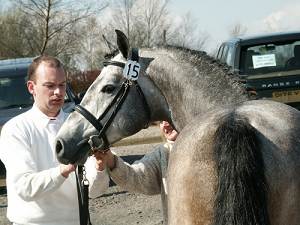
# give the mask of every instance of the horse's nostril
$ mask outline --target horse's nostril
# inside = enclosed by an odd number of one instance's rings
[[[85,162],[87,156],[90,149],[86,139],[78,143],[74,143],[74,141],[72,140],[66,140],[61,138],[57,138],[56,140],[55,147],[56,157],[59,162],[63,164],[69,164],[69,163],[73,164],[80,163],[81,161]]]
[[[66,158],[65,156],[64,145],[62,140],[57,140],[56,143],[56,149],[55,147],[56,152],[56,156],[59,162],[64,164],[68,164],[69,162]]]
[[[55,150],[56,148],[56,153],[58,158],[61,158],[64,153],[63,150],[63,145],[61,141],[59,140],[58,141],[57,139],[56,146]]]

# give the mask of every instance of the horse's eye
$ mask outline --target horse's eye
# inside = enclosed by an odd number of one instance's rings
[[[102,92],[110,94],[111,93],[115,90],[115,87],[112,85],[107,85],[103,87],[101,91]]]

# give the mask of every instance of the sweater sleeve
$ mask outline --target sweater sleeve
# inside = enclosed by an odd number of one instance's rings
[[[94,198],[98,197],[101,195],[108,189],[109,185],[109,178],[108,174],[106,170],[101,171],[97,171],[95,165],[96,165],[96,161],[94,157],[93,156],[89,156],[85,164],[86,176],[86,177],[89,182],[89,197]]]
[[[12,126],[4,126],[1,133],[0,148],[0,155],[1,159],[4,163],[8,173],[7,176],[7,182],[14,188],[16,192],[23,200],[27,201],[31,201],[39,198],[45,194],[52,192],[60,187],[65,180],[65,179],[60,173],[59,167],[52,168],[42,171],[38,171],[37,167],[35,163],[36,160],[33,152],[31,151],[29,141],[30,137],[26,136],[26,132],[21,132],[23,131],[17,129],[13,129]]]
[[[161,190],[162,175],[161,172],[161,156],[164,146],[160,145],[160,146],[156,147],[153,151],[145,155],[142,159],[135,162],[131,165],[123,161],[120,157],[116,156],[116,167],[111,171],[109,173],[113,181],[118,185],[127,190],[132,192],[136,192],[149,195],[160,194]]]

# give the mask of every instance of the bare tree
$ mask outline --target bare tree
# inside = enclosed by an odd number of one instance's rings
[[[167,11],[167,7],[169,0],[115,0],[111,6],[112,14],[111,20],[107,23],[106,30],[111,34],[105,34],[108,36],[115,32],[111,29],[118,29],[123,30],[129,39],[131,46],[142,46],[151,47],[156,44],[162,42],[163,30],[168,28],[167,17],[168,13]]]
[[[170,0],[140,0],[138,6],[138,8],[143,9],[141,10],[142,14],[139,16],[142,24],[145,30],[146,36],[146,47],[152,47],[155,42],[155,38],[157,38],[157,34],[159,34],[160,38],[161,38],[162,33],[158,32],[163,30],[166,29],[167,20],[167,14],[168,16],[167,8],[169,1]]]
[[[88,3],[84,1],[66,0],[14,0],[14,12],[19,12],[18,15],[23,20],[15,20],[15,27],[19,26],[18,30],[22,30],[22,35],[23,45],[19,48],[27,49],[28,54],[34,55],[47,54],[58,56],[62,56],[66,59],[78,49],[78,43],[80,35],[78,35],[80,32],[79,28],[81,23],[88,19],[92,15],[100,12],[107,4],[102,0],[98,5],[96,1],[88,1]],[[26,19],[26,23],[21,22]]]
[[[24,36],[24,32],[22,28],[22,25],[26,26],[27,22],[27,18],[24,18],[22,14],[17,10],[9,9],[0,14],[0,58],[12,58],[28,56],[33,54],[30,48],[26,48],[22,47],[26,44]]]
[[[116,28],[122,29],[129,39],[131,38],[131,31],[134,20],[132,12],[133,5],[135,4],[136,0],[114,0],[111,5],[112,13],[113,11],[112,16],[110,24],[111,24]]]
[[[233,25],[231,29],[230,28],[229,33],[230,37],[236,37],[245,35],[247,31],[247,27],[246,27],[239,23],[238,23],[234,25]]]
[[[93,16],[88,19],[86,23],[83,24],[80,30],[82,36],[80,44],[80,49],[78,53],[74,58],[74,62],[80,70],[90,70],[99,69],[106,53],[108,48],[104,39],[103,38],[103,31],[95,16]]]
[[[173,24],[173,27],[172,32],[169,33],[169,38],[167,38],[167,42],[174,45],[182,47],[190,48],[199,50],[203,50],[205,47],[209,39],[209,35],[205,32],[199,30],[198,25],[195,18],[194,17],[190,12],[187,12],[181,19],[181,21],[176,24]]]
[[[207,32],[201,31],[199,31],[197,36],[195,38],[195,44],[190,46],[195,49],[202,50],[204,51],[207,46],[208,41],[210,40],[210,36]]]

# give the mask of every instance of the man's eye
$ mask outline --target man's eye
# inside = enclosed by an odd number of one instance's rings
[[[54,88],[54,85],[45,85],[46,87],[50,89]]]

